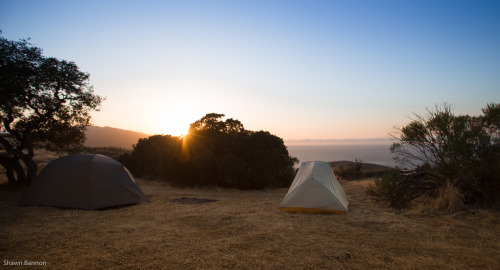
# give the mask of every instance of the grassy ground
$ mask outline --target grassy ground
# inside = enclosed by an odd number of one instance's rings
[[[172,188],[157,182],[139,181],[140,186],[153,202],[101,211],[68,210],[46,207],[16,207],[23,191],[0,186],[0,259],[5,265],[5,260],[12,262],[28,260],[46,262],[47,266],[36,266],[35,269],[189,269],[217,269],[224,268],[247,269],[388,269],[500,269],[500,212],[494,209],[468,211],[442,215],[425,215],[407,211],[394,211],[378,204],[364,193],[371,180],[342,182],[351,203],[348,215],[293,214],[280,211],[276,208],[288,190],[243,191],[220,189],[186,189]],[[170,201],[182,197],[215,199],[219,201],[198,205],[177,204]]]

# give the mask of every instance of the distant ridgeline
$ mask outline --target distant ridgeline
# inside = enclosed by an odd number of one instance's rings
[[[140,138],[145,138],[149,136],[148,134],[127,130],[109,127],[89,126],[86,131],[86,141],[84,145],[88,147],[116,147],[128,149],[132,149],[132,145],[136,144]]]
[[[399,171],[398,169],[376,164],[368,163],[364,163],[359,160],[355,160],[354,162],[350,161],[339,161],[329,162],[334,172],[337,177],[343,180],[353,180],[369,178],[381,177],[386,174],[390,172]]]

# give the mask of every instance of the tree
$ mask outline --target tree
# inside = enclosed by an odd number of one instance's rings
[[[259,189],[267,187],[289,187],[295,175],[294,165],[298,163],[298,159],[290,156],[286,147],[282,139],[266,131],[251,132],[242,142],[242,146],[246,149],[239,153],[243,159],[248,161],[248,166],[250,170],[252,182],[241,184],[245,184],[244,188]]]
[[[416,114],[410,123],[398,130],[400,136],[392,136],[397,140],[390,148],[391,152],[396,155],[396,159],[403,164],[418,167],[416,171],[406,175],[386,179],[384,186],[387,197],[396,196],[400,199],[389,198],[389,201],[396,201],[401,204],[405,204],[429,190],[434,191],[445,186],[455,187],[461,194],[466,203],[490,204],[500,199],[500,104],[487,104],[481,116],[457,115],[453,114],[451,105],[444,104],[442,108],[438,107],[433,110],[428,110],[428,116],[420,116]]]
[[[200,119],[196,121],[190,125],[189,133],[204,131],[226,134],[229,133],[244,133],[245,131],[243,124],[238,120],[230,118],[223,121],[219,120],[225,116],[224,114],[210,113]]]
[[[133,145],[133,150],[130,154],[121,156],[120,161],[132,170],[136,176],[141,177],[161,178],[163,175],[164,167],[168,165],[170,160],[177,159],[181,149],[181,142],[180,138],[169,135],[154,135],[147,138],[142,138],[138,140],[137,144]]]
[[[89,74],[82,72],[74,62],[43,56],[41,49],[30,44],[28,40],[10,41],[0,36],[0,127],[4,131],[0,137],[0,143],[6,151],[0,157],[0,162],[7,171],[8,180],[12,183],[29,184],[37,174],[37,165],[33,159],[35,148],[41,148],[57,151],[68,150],[84,143],[84,130],[90,123],[90,111],[98,110],[103,98],[93,93],[93,87],[89,85]],[[26,172],[23,168],[22,164],[26,166]]]
[[[199,176],[199,185],[214,185],[244,189],[261,189],[267,187],[284,187],[289,185],[293,179],[294,173],[294,165],[298,160],[290,156],[282,139],[265,131],[247,131],[240,121],[230,118],[223,121],[224,114],[209,113],[190,126],[189,135],[185,138],[193,156],[193,167],[197,169]]]
[[[215,186],[245,189],[261,189],[267,187],[288,187],[294,177],[294,165],[298,160],[290,157],[287,149],[282,139],[267,132],[261,131],[256,132],[245,130],[241,121],[230,118],[222,121],[224,114],[210,113],[190,125],[189,133],[181,138],[168,135],[157,135],[144,139],[139,140],[130,154],[124,155],[119,159],[130,168],[134,174],[141,176],[151,176],[166,180],[172,184],[180,186]]]

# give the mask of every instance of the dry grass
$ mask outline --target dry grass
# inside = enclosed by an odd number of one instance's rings
[[[184,189],[172,188],[157,182],[139,181],[143,190],[153,201],[133,206],[99,211],[68,210],[46,207],[15,207],[23,191],[0,187],[0,259],[12,261],[46,261],[48,269],[214,269],[226,268],[247,269],[364,269],[368,268],[425,269],[498,269],[500,264],[500,214],[497,210],[463,211],[452,214],[426,215],[392,210],[376,204],[364,193],[371,180],[361,180],[342,183],[351,202],[349,215],[293,214],[279,211],[277,207],[287,190],[243,191],[220,189]],[[212,198],[219,201],[198,205],[177,204],[169,201],[181,197]]]
[[[437,196],[433,196],[429,192],[416,199],[412,203],[412,207],[409,212],[416,214],[420,213],[437,214],[455,213],[467,209],[463,201],[464,198],[462,193],[460,192],[458,188],[449,182],[447,182],[444,186],[439,188],[437,191]]]

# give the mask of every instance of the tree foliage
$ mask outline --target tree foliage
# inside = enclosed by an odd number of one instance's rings
[[[90,123],[90,112],[99,108],[103,98],[94,94],[93,87],[89,85],[89,74],[81,71],[75,63],[43,56],[41,49],[30,44],[28,40],[10,41],[0,36],[0,116],[1,128],[4,132],[0,138],[0,143],[6,151],[0,157],[0,163],[6,168],[9,181],[27,184],[33,180],[37,173],[36,164],[33,160],[35,148],[44,148],[48,150],[62,151],[80,145],[84,142],[84,130]],[[22,162],[27,169],[25,173]]]
[[[483,115],[477,116],[461,115],[457,116],[453,114],[451,105],[444,104],[442,108],[438,107],[433,110],[428,110],[428,116],[415,115],[411,122],[399,130],[399,136],[393,136],[397,141],[391,147],[391,151],[401,163],[417,167],[418,170],[406,175],[393,175],[384,180],[384,189],[379,189],[394,206],[402,206],[429,190],[434,191],[441,187],[451,184],[460,191],[466,203],[476,203],[487,205],[499,200],[500,196],[500,104],[492,103],[483,108]]]
[[[264,131],[247,131],[240,121],[230,118],[223,121],[224,114],[210,113],[190,125],[189,134],[183,137],[175,137],[168,135],[155,135],[148,138],[139,140],[130,154],[122,156],[120,160],[125,164],[138,176],[164,179],[175,185],[186,186],[211,186],[230,187],[242,189],[259,189],[267,187],[283,187],[289,185],[293,179],[294,173],[293,165],[298,161],[290,156],[282,139]]]

